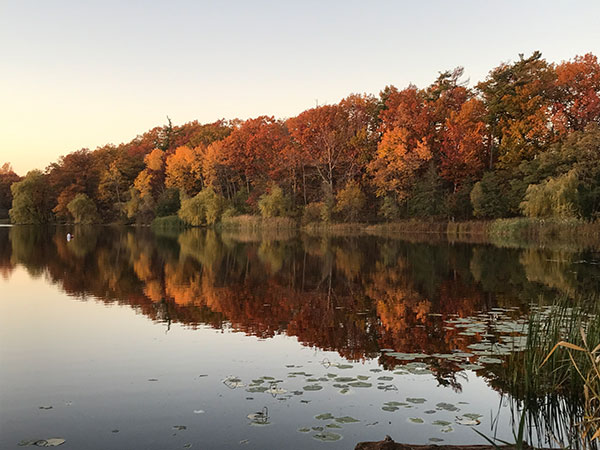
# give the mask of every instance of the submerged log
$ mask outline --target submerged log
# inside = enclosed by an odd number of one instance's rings
[[[390,436],[386,436],[384,440],[375,442],[360,442],[355,446],[355,450],[493,450],[502,449],[507,450],[514,449],[516,446],[502,445],[495,447],[491,445],[416,445],[396,443]],[[526,445],[525,444],[522,448],[532,448]]]

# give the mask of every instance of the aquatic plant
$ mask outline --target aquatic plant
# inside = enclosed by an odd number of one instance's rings
[[[525,351],[510,354],[505,365],[495,367],[489,374],[492,384],[502,392],[509,394],[514,400],[514,407],[525,412],[530,440],[535,431],[539,440],[562,442],[575,447],[596,447],[600,417],[599,403],[600,381],[598,374],[600,331],[600,303],[596,297],[574,303],[564,296],[553,306],[533,309],[529,319]]]

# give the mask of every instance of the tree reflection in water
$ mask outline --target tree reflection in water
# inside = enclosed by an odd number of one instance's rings
[[[372,237],[324,237],[289,234],[270,239],[266,236],[220,234],[212,230],[191,229],[178,233],[155,234],[147,228],[76,227],[68,229],[76,236],[70,243],[65,239],[66,229],[19,226],[0,229],[0,272],[6,279],[17,264],[24,266],[33,277],[46,276],[70,295],[82,299],[92,297],[102,302],[126,304],[155,321],[167,324],[178,322],[193,328],[202,325],[231,329],[264,338],[283,333],[296,337],[303,345],[336,351],[350,361],[376,357],[385,368],[393,368],[403,363],[381,349],[405,353],[448,355],[455,351],[469,352],[472,344],[496,338],[487,324],[471,333],[447,325],[450,319],[473,317],[500,307],[508,317],[520,318],[527,315],[531,302],[551,303],[558,294],[572,298],[600,290],[600,265],[585,264],[594,257],[591,253],[496,247],[489,245],[419,243]],[[460,392],[463,369],[455,359],[429,358],[429,368],[440,383]],[[497,366],[488,376],[498,390],[505,391],[509,384],[500,382],[511,374],[506,366]]]

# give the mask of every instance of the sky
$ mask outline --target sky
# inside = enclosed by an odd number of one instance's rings
[[[205,123],[217,120],[272,115],[278,118],[292,117],[317,104],[334,103],[352,93],[377,93],[387,85],[426,87],[440,72],[462,65],[472,85],[484,79],[493,67],[539,50],[548,61],[559,62],[590,52],[600,57],[600,3],[596,0],[399,1],[310,0],[292,1],[109,1],[55,1],[0,0],[0,165],[9,161],[20,176],[35,168],[43,169],[61,156],[76,150],[126,142],[152,128],[166,123],[168,115],[176,126],[194,120]]]

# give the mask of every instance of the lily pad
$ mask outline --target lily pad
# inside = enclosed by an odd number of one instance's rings
[[[459,408],[458,408],[454,405],[450,403],[443,402],[439,402],[441,403],[436,404],[436,407],[441,410],[444,410],[452,412],[459,411]]]
[[[345,416],[341,417],[335,418],[335,421],[339,423],[355,423],[360,422],[360,421],[350,416]]]
[[[330,413],[325,413],[315,416],[315,419],[320,420],[327,420],[334,419],[334,416]]]
[[[340,429],[343,428],[343,427],[335,423],[330,423],[326,425],[326,428]]]
[[[265,392],[270,389],[266,386],[253,386],[246,389],[247,392],[256,393]]]
[[[47,438],[49,439],[33,440],[25,440],[18,443],[19,446],[25,446],[32,445],[40,447],[55,447],[63,444],[67,441],[62,438]]]
[[[502,359],[490,357],[485,356],[481,356],[478,360],[480,362],[484,364],[500,364],[504,361],[500,360]]]
[[[446,421],[442,420],[436,420],[432,422],[432,425],[438,426],[442,426],[443,427],[451,425],[451,422]]]
[[[349,386],[357,388],[367,388],[372,387],[372,384],[367,382],[361,381],[357,381],[349,383]]]
[[[410,403],[417,404],[422,404],[426,402],[427,400],[424,398],[406,398],[406,401]]]
[[[313,385],[308,385],[303,387],[304,390],[307,391],[318,391],[324,388],[320,385],[316,384],[311,384]]]
[[[444,440],[440,438],[433,437],[428,439],[430,440],[428,441],[433,442],[443,442]]]
[[[326,442],[333,442],[342,439],[342,437],[340,434],[329,432],[322,432],[314,435],[313,436],[314,439]]]
[[[377,378],[378,380],[387,381],[392,381],[393,379],[393,377],[389,376],[381,376]]]
[[[181,430],[186,430],[187,428],[187,426],[181,425],[174,425],[172,428],[176,430],[183,431]]]
[[[424,422],[425,421],[421,418],[414,418],[412,417],[408,419],[411,423],[419,424],[423,424]]]
[[[311,429],[306,427],[301,427],[303,428],[299,428],[297,431],[302,433],[306,433],[311,431]]]
[[[355,381],[357,379],[353,377],[339,377],[334,380],[334,381],[338,383],[346,383],[351,381]],[[309,379],[308,381],[310,381]]]
[[[335,366],[339,369],[349,369],[353,368],[353,365],[347,364],[336,364]]]

